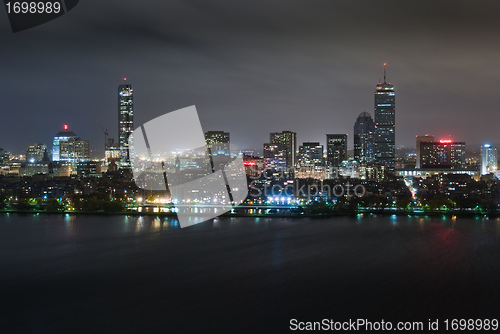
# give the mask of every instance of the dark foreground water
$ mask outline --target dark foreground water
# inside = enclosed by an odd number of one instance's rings
[[[319,321],[325,318],[339,320],[366,318],[375,321],[412,321],[453,318],[500,318],[500,220],[374,216],[315,219],[247,218],[225,218],[182,229],[165,218],[113,216],[25,215],[0,215],[0,333],[151,333],[222,333],[273,333],[288,332],[290,319],[295,318],[302,321]]]

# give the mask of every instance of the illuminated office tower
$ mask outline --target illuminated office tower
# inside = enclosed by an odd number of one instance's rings
[[[416,166],[414,166],[418,169],[421,168],[422,162],[422,158],[421,147],[422,143],[425,143],[434,142],[434,136],[426,134],[427,135],[420,135],[416,136]]]
[[[296,160],[297,145],[296,134],[295,132],[287,131],[282,131],[284,132],[272,133],[270,135],[270,144],[275,144],[280,145],[280,149],[285,149],[286,168],[292,168],[295,166]]]
[[[111,165],[109,164],[114,163],[116,166],[120,160],[120,151],[119,144],[115,143],[113,138],[107,138],[107,142],[105,148],[105,159],[106,165]]]
[[[482,175],[488,174],[492,172],[496,172],[498,168],[498,158],[497,149],[489,144],[486,144],[482,146],[481,172]]]
[[[333,167],[339,167],[342,165],[342,161],[347,160],[347,134],[326,134],[327,156],[327,160],[328,166]]]
[[[420,142],[421,164],[420,168],[435,168],[458,169],[463,169],[465,165],[465,149],[466,145],[465,142],[454,142],[451,140],[441,140],[437,142]]]
[[[375,97],[375,107],[374,111],[375,117],[375,160],[379,163],[383,164],[390,168],[393,168],[395,163],[395,93],[393,85],[386,82],[386,71],[385,69],[386,63],[384,63],[384,81],[376,86]]]
[[[64,127],[64,131],[60,131],[54,136],[52,150],[52,161],[59,162],[64,162],[75,163],[89,161],[90,159],[90,148],[89,141],[80,139],[74,132],[68,130],[68,127],[65,123]]]
[[[354,126],[354,160],[358,161],[360,165],[365,165],[373,161],[374,156],[374,142],[375,124],[370,114],[366,112],[362,112],[357,118]]]
[[[118,86],[118,102],[119,136],[120,158],[120,167],[125,168],[130,168],[130,153],[129,140],[133,141],[132,134],[134,130],[134,122],[133,99],[133,85],[124,83]],[[125,77],[124,81],[126,81]]]
[[[47,147],[45,144],[39,143],[32,143],[27,145],[26,156],[26,161],[31,164],[36,163],[43,161],[48,161]]]
[[[264,163],[267,168],[271,168],[281,170],[286,170],[287,167],[286,154],[287,151],[285,146],[281,144],[265,143],[263,145],[263,153]]]
[[[304,142],[302,146],[299,147],[299,152],[297,158],[297,162],[299,166],[323,166],[324,161],[323,156],[323,146],[318,142]]]
[[[209,148],[212,155],[229,155],[230,151],[230,136],[229,132],[219,131],[209,131],[205,133],[205,139],[207,148]]]

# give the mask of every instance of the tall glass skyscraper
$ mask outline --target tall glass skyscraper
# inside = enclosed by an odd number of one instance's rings
[[[357,118],[354,127],[354,159],[360,163],[360,165],[365,165],[368,163],[373,161],[374,155],[374,146],[375,124],[370,114],[366,112],[362,112]]]
[[[496,172],[498,169],[498,158],[497,149],[491,145],[490,144],[486,144],[482,146],[481,174],[483,175],[488,174],[492,172]]]
[[[130,160],[130,154],[129,139],[134,139],[131,137],[134,130],[133,93],[133,85],[125,83],[118,86],[118,99],[119,133],[120,162],[120,168],[130,168],[131,165]]]
[[[289,131],[282,131],[284,132],[270,133],[270,143],[280,145],[284,148],[286,157],[286,167],[291,168],[295,167],[296,162],[297,144],[297,136],[295,132]]]
[[[347,134],[326,134],[327,156],[327,162],[330,167],[340,167],[343,161],[347,160]]]
[[[389,168],[394,168],[395,160],[395,93],[393,85],[386,82],[386,75],[385,68],[386,64],[384,64],[384,82],[377,84],[375,94],[375,106],[374,110],[375,118],[375,156],[376,162],[385,164]]]

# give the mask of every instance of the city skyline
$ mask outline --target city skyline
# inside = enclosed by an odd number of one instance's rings
[[[485,142],[500,143],[500,137],[490,119],[496,114],[498,74],[493,70],[500,65],[495,30],[499,24],[493,14],[500,5],[494,2],[474,4],[457,0],[451,7],[447,2],[435,1],[430,9],[423,5],[387,1],[380,3],[358,1],[350,3],[296,2],[273,1],[264,5],[230,4],[220,2],[183,4],[173,2],[157,5],[146,4],[132,11],[133,1],[121,1],[119,8],[112,1],[101,5],[102,15],[97,15],[91,6],[83,3],[62,18],[21,33],[3,36],[4,47],[11,51],[0,55],[3,65],[3,109],[7,117],[0,139],[0,147],[12,152],[24,152],[23,131],[30,134],[29,142],[50,143],[52,132],[67,123],[83,137],[89,139],[94,150],[101,148],[102,134],[97,121],[116,139],[115,100],[113,96],[118,81],[125,77],[135,84],[137,125],[166,112],[190,105],[197,105],[204,131],[219,130],[231,132],[233,142],[243,148],[259,148],[270,132],[288,130],[298,133],[298,143],[318,141],[325,146],[324,133],[345,133],[353,139],[352,124],[363,110],[373,115],[372,87],[382,79],[382,63],[388,62],[387,78],[397,87],[398,99],[396,146],[414,146],[415,135],[431,133],[438,138],[451,136],[470,145],[480,145]],[[9,29],[6,20],[2,22],[5,32]],[[381,20],[382,15],[390,15],[391,20]]]

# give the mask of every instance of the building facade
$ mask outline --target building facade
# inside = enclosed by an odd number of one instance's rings
[[[395,97],[396,95],[392,84],[386,82],[385,65],[384,63],[384,82],[379,83],[376,87],[375,96],[375,106],[374,110],[375,120],[375,159],[377,163],[383,164],[390,169],[394,168],[395,162]]]
[[[296,165],[297,142],[297,136],[295,132],[289,131],[282,131],[284,132],[270,133],[270,144],[280,145],[280,149],[285,149],[286,168],[292,168]]]
[[[328,166],[333,167],[340,167],[343,161],[347,159],[347,134],[326,134],[327,156],[327,162]]]
[[[209,131],[205,133],[205,139],[207,147],[212,155],[230,155],[230,136],[229,132],[219,131]]]
[[[90,145],[88,140],[83,140],[77,136],[74,132],[68,130],[68,127],[65,123],[64,130],[59,132],[54,136],[52,148],[52,161],[57,162],[63,162],[76,163],[90,160]]]
[[[357,118],[354,127],[354,160],[358,161],[360,165],[365,165],[373,161],[374,157],[374,146],[375,124],[370,114],[366,112],[362,112]]]
[[[43,161],[48,161],[49,159],[46,145],[41,143],[32,143],[27,145],[26,154],[26,161],[31,164],[36,163]]]
[[[263,148],[263,155],[264,167],[269,168],[283,170],[287,170],[287,150],[285,146],[281,144],[264,143]]]
[[[323,166],[324,164],[323,154],[324,148],[319,142],[304,142],[299,148],[297,159],[297,166],[303,167],[304,166]]]
[[[415,166],[417,169],[421,168],[422,164],[422,159],[421,144],[424,143],[434,142],[435,141],[434,136],[426,134],[427,135],[417,135],[416,138],[416,164]]]
[[[439,140],[441,141],[427,142],[421,142],[420,145],[421,159],[420,164],[421,164],[420,168],[424,169],[435,168],[462,169],[465,167],[465,150],[466,146],[465,142],[454,142],[451,140]]]
[[[132,134],[134,130],[134,112],[133,89],[133,84],[125,84],[118,85],[118,102],[119,136],[120,158],[120,168],[130,168],[131,164],[129,142],[133,141]]]
[[[497,149],[491,145],[490,144],[486,144],[482,146],[481,163],[481,174],[483,175],[488,174],[493,172],[497,172],[498,168],[498,156]]]

